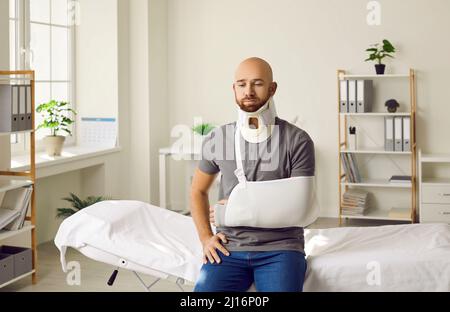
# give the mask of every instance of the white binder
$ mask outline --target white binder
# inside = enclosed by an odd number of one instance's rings
[[[355,113],[357,112],[356,105],[356,82],[358,81],[354,80],[349,80],[348,83],[348,112],[351,113]]]
[[[403,120],[403,151],[411,151],[410,130],[410,121],[411,121],[410,117],[404,117]]]
[[[385,151],[394,151],[394,118],[392,117],[385,117]]]
[[[340,83],[340,112],[343,113],[348,113],[348,81],[346,80],[341,80]]]
[[[403,151],[403,124],[402,117],[395,117],[394,120],[394,151],[398,152]]]

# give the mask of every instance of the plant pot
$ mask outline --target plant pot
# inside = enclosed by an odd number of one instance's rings
[[[386,68],[385,64],[376,64],[375,67],[377,76],[378,75],[384,75],[385,71],[385,66]]]
[[[44,138],[44,143],[47,155],[50,156],[61,156],[61,154],[65,138],[64,136],[48,136]]]

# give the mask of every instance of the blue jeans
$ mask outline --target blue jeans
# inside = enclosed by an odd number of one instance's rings
[[[208,263],[203,265],[198,279],[193,292],[233,292],[231,291],[243,292],[247,291],[252,284],[255,283],[256,290],[260,292],[299,292],[303,290],[303,284],[307,266],[306,260],[303,253],[296,251],[254,251],[250,252],[238,251],[231,251],[229,256],[225,256],[218,249],[217,251],[221,259],[221,263]]]

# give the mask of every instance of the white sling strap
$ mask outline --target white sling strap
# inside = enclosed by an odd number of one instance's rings
[[[239,187],[244,188],[246,187],[246,183],[247,181],[243,167],[243,163],[240,145],[240,141],[241,135],[240,127],[236,123],[235,136],[235,150],[236,164],[237,168],[234,173],[237,178],[239,182]]]

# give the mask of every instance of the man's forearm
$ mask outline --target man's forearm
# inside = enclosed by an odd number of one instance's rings
[[[197,191],[193,191],[192,194],[191,212],[198,234],[200,240],[202,241],[209,238],[214,235],[209,220],[209,203],[208,194]]]

